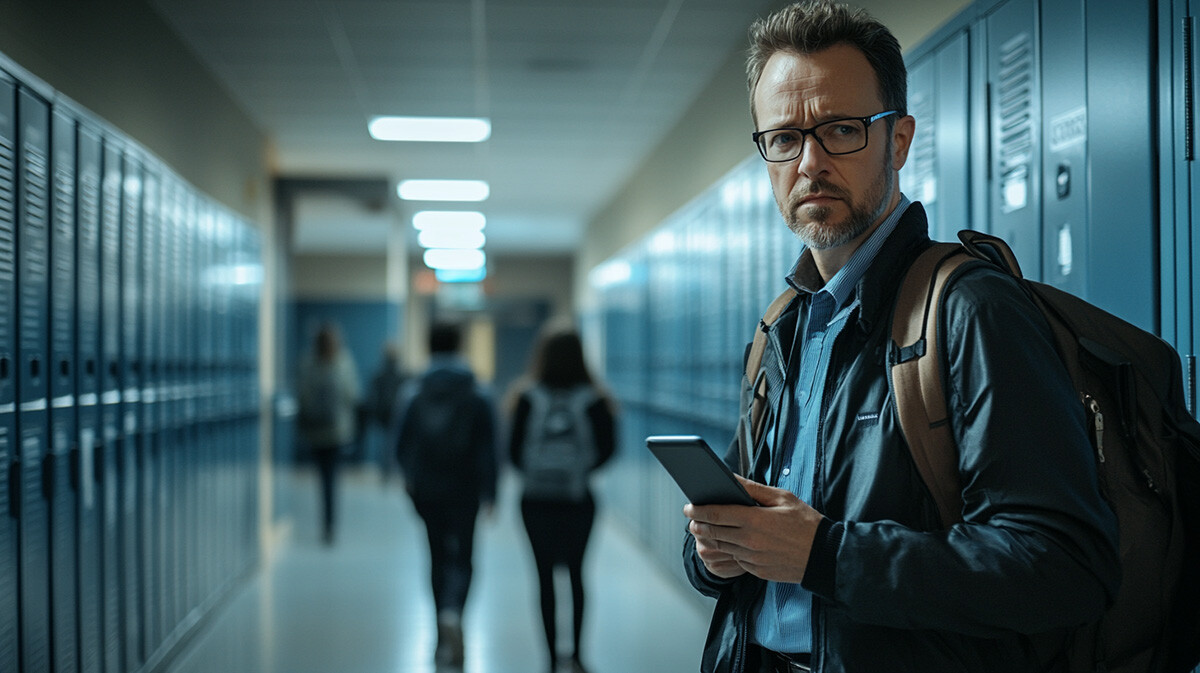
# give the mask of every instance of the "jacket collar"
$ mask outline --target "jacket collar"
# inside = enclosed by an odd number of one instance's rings
[[[920,202],[912,202],[901,215],[899,222],[885,241],[871,264],[858,281],[854,290],[856,299],[860,302],[859,325],[867,333],[879,318],[879,311],[890,307],[894,295],[886,289],[898,287],[903,274],[918,254],[930,245],[926,214]],[[815,288],[821,288],[824,284],[809,249],[805,249],[792,271],[790,282],[804,295],[813,293]]]

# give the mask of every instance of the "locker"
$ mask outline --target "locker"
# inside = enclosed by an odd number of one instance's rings
[[[121,401],[119,416],[120,421],[121,524],[122,532],[121,563],[124,598],[122,614],[125,632],[125,670],[136,670],[145,659],[142,624],[143,604],[142,581],[144,574],[142,549],[144,544],[140,519],[141,443],[140,412],[140,331],[141,239],[142,181],[141,161],[133,147],[126,147],[122,157],[122,183],[119,255],[120,270],[119,347],[117,356],[118,386]]]
[[[19,504],[19,542],[22,670],[31,673],[50,670],[50,583],[48,481],[48,438],[46,351],[48,314],[48,258],[50,195],[50,135],[49,106],[44,100],[29,90],[18,88],[17,185],[17,389],[18,399],[17,432],[20,469]]]
[[[1041,171],[1044,197],[1042,202],[1043,230],[1041,276],[1043,281],[1082,297],[1087,298],[1089,216],[1087,205],[1088,183],[1088,119],[1084,14],[1081,0],[1071,2],[1041,3],[1041,42],[1043,98],[1041,123],[1044,130]]]
[[[1159,228],[1155,216],[1158,206],[1157,183],[1161,177],[1156,174],[1157,138],[1154,125],[1156,84],[1155,77],[1154,34],[1151,5],[1127,5],[1111,0],[1092,0],[1086,4],[1088,153],[1089,157],[1088,247],[1086,265],[1087,299],[1147,330],[1158,332],[1161,323],[1158,307],[1159,285],[1157,281]]]
[[[0,473],[0,593],[0,670],[19,670],[18,537],[17,516],[18,512],[17,457],[14,444],[16,391],[15,380],[15,298],[16,133],[15,84],[0,71]]]
[[[102,543],[98,476],[103,473],[97,455],[100,430],[98,406],[100,390],[99,373],[100,293],[100,241],[101,140],[98,131],[82,125],[78,128],[76,266],[75,282],[76,300],[76,354],[75,385],[77,404],[78,477],[80,486],[78,501],[78,540],[79,670],[83,673],[100,673],[102,664]]]
[[[110,135],[103,138],[100,224],[99,239],[100,302],[99,306],[100,322],[98,350],[100,395],[99,414],[100,430],[96,458],[100,472],[100,501],[102,526],[103,648],[105,671],[125,670],[123,615],[125,599],[121,566],[124,533],[120,513],[120,472],[122,451],[120,425],[119,353],[120,317],[120,222],[122,187],[121,147]]]
[[[990,160],[990,232],[1004,238],[1012,248],[1026,276],[1034,280],[1041,280],[1041,183],[1039,178],[1041,136],[1040,123],[1041,116],[1037,8],[1035,0],[1007,0],[985,18],[987,50]]]
[[[936,240],[954,241],[958,230],[983,224],[972,222],[970,208],[971,180],[969,131],[970,107],[969,62],[969,31],[964,28],[953,33],[928,50],[915,57],[909,67],[909,114],[916,119],[916,132],[905,167],[901,172],[901,189],[910,200],[922,202],[928,216],[930,237]]]
[[[156,314],[156,299],[159,289],[156,282],[157,237],[161,228],[159,205],[161,194],[158,184],[157,166],[148,160],[143,165],[141,246],[139,260],[141,266],[139,339],[137,348],[141,411],[140,415],[142,452],[141,469],[140,524],[143,539],[142,558],[143,631],[146,657],[155,652],[163,642],[166,633],[163,621],[162,551],[163,521],[159,495],[162,488],[157,401],[156,332],[152,327]]]
[[[48,371],[50,403],[50,440],[51,600],[53,670],[57,673],[73,673],[78,670],[77,615],[77,510],[76,493],[78,484],[75,385],[75,305],[76,159],[76,135],[74,115],[56,106],[52,116],[52,145],[53,205],[50,230],[49,343]]]

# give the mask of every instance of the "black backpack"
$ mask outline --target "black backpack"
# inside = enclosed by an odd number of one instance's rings
[[[945,283],[965,263],[990,263],[1013,276],[1051,326],[1059,353],[1081,398],[1091,431],[1102,493],[1118,517],[1122,581],[1116,600],[1100,620],[1076,632],[1069,654],[1071,671],[1187,672],[1200,662],[1200,428],[1185,406],[1180,357],[1164,340],[1052,286],[1023,279],[1014,255],[1002,240],[976,231],[960,232],[961,244],[938,244],[921,255],[908,271],[897,298],[892,325],[891,380],[901,427],[918,469],[937,502],[944,526],[961,520],[961,489],[958,481],[956,449],[949,431],[936,332],[938,311]]]
[[[422,467],[437,472],[461,469],[463,461],[469,459],[472,454],[472,443],[476,409],[476,399],[473,388],[465,386],[456,388],[433,387],[423,384],[412,399],[407,413],[406,425],[412,429],[408,437]]]
[[[336,416],[339,399],[337,378],[333,366],[329,364],[315,364],[309,380],[305,382],[305,387],[301,392],[297,421],[302,430],[310,432],[329,431],[336,424]]]

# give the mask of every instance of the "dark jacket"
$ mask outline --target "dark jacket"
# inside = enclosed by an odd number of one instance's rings
[[[818,532],[802,585],[814,593],[813,664],[816,671],[970,671],[1023,672],[1064,670],[1063,653],[1073,627],[1097,619],[1114,597],[1120,579],[1115,516],[1102,500],[1081,404],[1055,351],[1048,325],[1010,277],[983,265],[971,265],[951,281],[940,315],[939,333],[952,433],[958,447],[965,522],[941,531],[936,506],[915,467],[899,426],[888,379],[889,325],[896,292],[906,267],[930,244],[923,208],[913,203],[855,289],[858,307],[834,345],[821,416],[812,505],[828,518]],[[728,673],[759,670],[759,654],[748,633],[765,583],[747,574],[732,581],[711,577],[696,554],[693,538],[685,536],[684,567],[693,586],[718,600],[703,658],[701,671]],[[767,427],[780,428],[789,406],[781,403],[793,330],[803,329],[811,294],[802,292],[769,332],[763,363],[768,383]],[[742,424],[726,458],[730,465],[760,482],[780,447],[747,447],[748,465],[739,465],[739,440],[746,435],[748,382],[743,380]],[[816,290],[812,260],[806,252],[796,267],[796,278]]]
[[[465,365],[451,360],[437,361],[420,379],[401,414],[396,445],[397,459],[404,473],[407,488],[414,499],[493,503],[496,493],[498,454],[496,448],[494,409],[490,400],[480,389],[473,374]]]

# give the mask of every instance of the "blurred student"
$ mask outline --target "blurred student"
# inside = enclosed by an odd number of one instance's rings
[[[359,393],[359,382],[352,359],[343,347],[338,327],[332,323],[324,323],[315,336],[312,351],[305,355],[300,365],[298,380],[299,412],[297,424],[302,439],[307,445],[319,470],[322,499],[322,539],[327,544],[333,544],[335,529],[336,487],[338,458],[355,439],[356,424],[355,419]]]
[[[381,360],[368,385],[366,395],[360,408],[360,427],[365,431],[372,428],[376,431],[373,437],[381,442],[394,430],[396,420],[396,409],[401,391],[406,381],[406,375],[401,365],[400,348],[396,342],[387,342],[384,346]],[[375,448],[379,445],[372,443],[368,452],[368,459],[377,459],[382,472],[386,475],[394,462],[394,456],[390,450],[379,450],[380,455],[375,456]]]
[[[585,601],[582,571],[584,554],[595,517],[596,505],[589,483],[590,474],[614,454],[614,415],[611,403],[594,382],[586,366],[580,338],[573,329],[551,328],[544,333],[532,359],[528,380],[518,394],[513,414],[509,450],[512,462],[521,472],[523,484],[521,511],[538,572],[541,610],[551,671],[557,671],[555,596],[553,577],[555,566],[566,566],[570,576],[573,612],[573,649],[568,670],[583,672],[580,648]]]
[[[462,616],[472,578],[473,537],[480,507],[490,510],[495,500],[498,457],[495,442],[494,407],[489,397],[484,393],[466,362],[458,355],[462,335],[456,325],[436,324],[430,331],[431,364],[415,385],[415,391],[400,415],[396,453],[408,493],[426,527],[430,549],[432,591],[437,612],[438,638],[435,658],[438,665],[461,666],[464,658]]]

